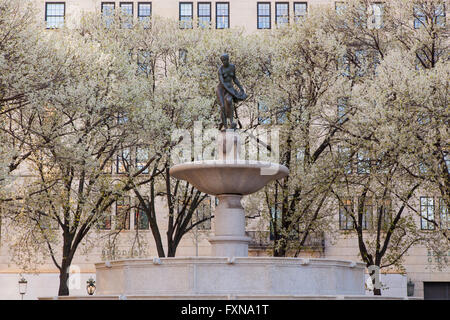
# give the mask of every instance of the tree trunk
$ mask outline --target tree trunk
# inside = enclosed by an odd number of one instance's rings
[[[169,245],[168,248],[168,252],[167,256],[170,257],[175,257],[176,252],[177,248],[177,246],[173,244],[171,245]]]
[[[69,275],[67,267],[63,267],[60,271],[60,277],[59,275],[60,280],[59,287],[58,296],[67,296],[69,295],[69,291],[68,282]]]
[[[286,255],[286,245],[287,243],[285,239],[283,238],[276,240],[274,244],[274,257],[285,257]]]

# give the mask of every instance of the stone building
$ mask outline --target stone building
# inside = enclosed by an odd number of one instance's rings
[[[339,2],[327,0],[292,1],[267,1],[245,0],[213,1],[181,1],[173,0],[127,1],[74,0],[59,1],[31,0],[38,9],[39,17],[46,22],[48,28],[58,27],[62,23],[70,24],[78,19],[83,12],[101,12],[107,16],[115,9],[119,8],[132,15],[136,19],[146,19],[156,15],[182,21],[186,27],[191,27],[193,19],[203,23],[209,23],[216,29],[243,26],[249,32],[256,32],[260,29],[274,28],[277,24],[286,23],[286,16],[297,17],[307,14],[310,7],[320,5],[337,6]],[[435,268],[437,259],[450,259],[450,251],[446,257],[438,257],[423,246],[414,246],[405,259],[406,274],[392,273],[383,274],[381,280],[388,288],[382,291],[385,296],[406,296],[408,279],[414,284],[414,296],[423,297],[426,290],[428,296],[444,296],[449,300],[450,284],[450,273],[448,269],[439,270]],[[147,223],[137,208],[130,211],[125,229],[121,232],[122,242],[111,252],[104,248],[96,247],[86,255],[82,255],[83,248],[79,248],[80,254],[75,258],[72,271],[80,277],[73,277],[71,294],[78,295],[86,294],[85,284],[88,277],[96,275],[93,263],[106,260],[112,256],[116,258],[124,258],[132,256],[156,256],[156,250],[151,244],[152,238]],[[317,257],[358,261],[358,244],[354,236],[347,236],[345,223],[338,238],[333,240],[323,234],[312,235],[307,242],[308,250],[303,254]],[[28,288],[24,299],[35,299],[40,296],[49,296],[56,295],[58,286],[58,272],[50,260],[46,264],[42,265],[36,274],[22,274],[28,281]],[[0,299],[20,299],[18,286],[21,270],[9,263],[8,248],[2,243],[0,237]],[[209,231],[215,225],[213,220],[184,238],[177,252],[181,256],[209,255],[210,247],[207,239]],[[250,255],[265,255],[270,243],[269,231],[252,230],[249,226],[248,234],[254,239],[250,246]],[[149,245],[144,252],[130,252],[130,243],[134,236],[134,230],[139,224],[141,234],[148,236]],[[415,203],[417,207],[426,206],[437,212],[441,209],[438,198],[423,190],[420,197]],[[124,207],[129,206],[133,200],[129,199],[122,203],[116,204],[112,209],[113,215]],[[159,206],[161,225],[163,225],[167,209],[166,205],[162,200]],[[216,199],[212,197],[206,200],[205,214],[214,209]],[[106,231],[114,228],[114,221],[110,220],[105,226]],[[340,224],[339,206],[336,206],[336,225]],[[418,225],[421,225],[419,216],[417,218]],[[8,230],[1,230],[4,234]]]

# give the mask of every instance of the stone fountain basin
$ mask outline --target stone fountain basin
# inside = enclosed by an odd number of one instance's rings
[[[202,192],[213,195],[230,194],[248,195],[256,192],[261,189],[270,182],[287,176],[289,172],[288,168],[282,165],[268,162],[259,161],[237,160],[206,160],[202,161],[189,162],[176,165],[170,169],[170,175],[178,179],[186,180]]]

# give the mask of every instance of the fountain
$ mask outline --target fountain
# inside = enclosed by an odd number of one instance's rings
[[[347,261],[324,259],[260,257],[248,257],[248,245],[250,238],[245,235],[245,216],[241,201],[242,197],[258,191],[271,181],[288,176],[288,169],[284,166],[267,162],[240,160],[240,141],[238,132],[234,130],[222,130],[218,138],[218,159],[214,160],[187,162],[173,166],[169,172],[175,178],[188,181],[201,191],[219,197],[219,203],[215,211],[215,235],[209,239],[212,249],[212,256],[139,259],[130,259],[96,264],[97,276],[97,297],[112,298],[124,295],[129,299],[291,299],[328,299],[343,296],[351,297],[364,296],[364,264]]]
[[[227,77],[234,78],[234,66],[228,64],[228,57],[224,55],[222,59],[225,69],[219,69],[220,83],[217,90],[218,99],[222,108],[222,125],[226,128],[219,133],[217,141],[217,160],[187,162],[173,166],[170,170],[171,176],[187,181],[204,193],[218,197],[219,202],[214,214],[215,227],[214,236],[209,239],[212,251],[212,256],[181,257],[144,259],[129,259],[99,263],[95,264],[97,288],[95,299],[116,299],[122,297],[129,299],[308,299],[365,298],[364,279],[364,264],[348,261],[325,259],[269,257],[248,257],[248,245],[250,238],[245,235],[245,214],[241,202],[242,197],[256,192],[272,181],[285,177],[290,173],[285,166],[268,162],[240,160],[241,145],[239,135],[232,120],[233,110],[232,106],[233,98],[244,100],[246,96],[239,83],[240,90],[239,94],[231,89]],[[230,119],[230,129],[226,123]]]

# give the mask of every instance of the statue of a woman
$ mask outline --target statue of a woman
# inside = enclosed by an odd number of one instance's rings
[[[229,63],[229,58],[228,54],[223,53],[220,58],[222,62],[222,66],[218,70],[219,79],[220,81],[216,89],[217,96],[221,109],[222,127],[236,129],[236,124],[233,120],[234,109],[233,106],[233,102],[241,101],[246,99],[247,95],[239,81],[236,77],[235,69],[235,65]],[[233,84],[234,81],[239,90],[236,90]],[[231,125],[228,127],[228,119]]]

